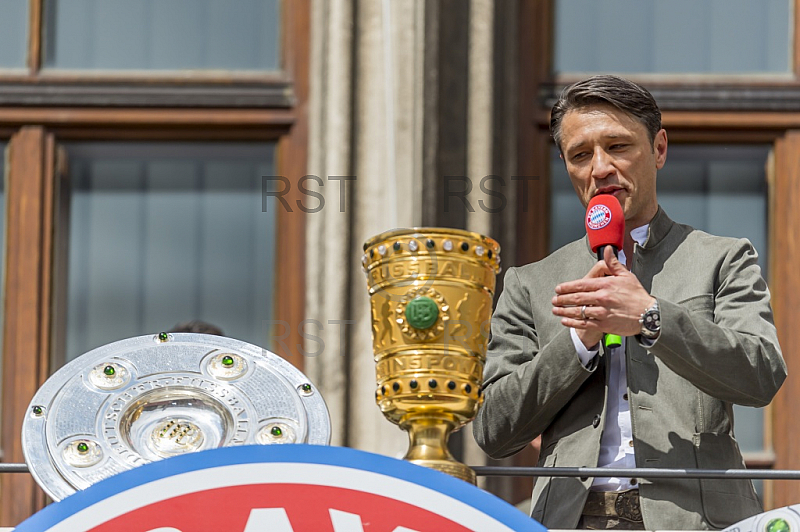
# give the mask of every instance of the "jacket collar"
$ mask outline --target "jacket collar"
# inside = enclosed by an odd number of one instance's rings
[[[654,217],[651,221],[648,230],[648,235],[643,246],[646,249],[655,247],[664,239],[671,230],[675,224],[667,215],[659,204],[658,210]]]

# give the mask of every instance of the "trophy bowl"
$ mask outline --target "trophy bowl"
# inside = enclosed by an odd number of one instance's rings
[[[481,388],[496,277],[500,270],[499,244],[492,239],[473,232],[443,228],[414,228],[389,231],[369,239],[364,246],[363,266],[367,276],[371,307],[373,346],[377,380],[376,401],[385,417],[408,432],[410,443],[405,460],[438,470],[474,484],[476,475],[470,468],[454,459],[446,446],[449,435],[474,418],[483,399]]]
[[[220,447],[254,444],[306,443],[326,445],[330,442],[330,420],[326,406],[318,391],[301,372],[284,359],[257,346],[226,337],[183,333],[160,333],[123,340],[102,346],[76,358],[54,373],[35,394],[23,423],[22,442],[25,459],[35,480],[52,499],[59,500],[100,480],[143,464],[191,452]]]

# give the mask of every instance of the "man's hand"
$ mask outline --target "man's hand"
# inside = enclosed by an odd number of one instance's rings
[[[642,313],[653,304],[654,300],[642,286],[638,279],[623,266],[615,256],[609,245],[605,248],[604,260],[599,262],[581,279],[560,284],[556,287],[556,295],[552,300],[554,314],[561,317],[562,325],[574,328],[584,345],[590,348],[602,340],[604,333],[616,334],[622,336],[632,336],[639,333],[641,327],[639,320]],[[585,304],[584,315],[586,319],[582,319],[581,312]]]

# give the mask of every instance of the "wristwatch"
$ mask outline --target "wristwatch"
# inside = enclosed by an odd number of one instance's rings
[[[661,322],[660,313],[657,300],[655,300],[653,304],[643,312],[639,319],[639,323],[641,324],[640,335],[643,339],[655,340],[659,336],[661,329]]]

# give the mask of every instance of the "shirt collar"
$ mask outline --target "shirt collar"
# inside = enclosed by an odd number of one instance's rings
[[[630,234],[632,239],[636,241],[640,246],[643,246],[649,235],[649,229],[650,225],[649,223],[631,230]]]

